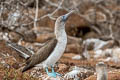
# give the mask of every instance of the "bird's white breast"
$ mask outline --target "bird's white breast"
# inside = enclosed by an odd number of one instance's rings
[[[63,34],[63,36],[59,38],[58,42],[54,50],[50,56],[45,60],[43,67],[47,67],[55,64],[60,58],[64,52],[67,44],[67,38],[66,34],[67,33]]]

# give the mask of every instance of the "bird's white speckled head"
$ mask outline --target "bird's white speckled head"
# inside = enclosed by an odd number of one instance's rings
[[[70,12],[57,18],[56,22],[55,23],[55,32],[56,38],[58,38],[62,36],[62,35],[66,35],[64,34],[65,32],[65,24],[69,17],[74,11],[70,11]]]
[[[68,13],[57,18],[55,25],[56,26],[60,26],[58,27],[65,25],[65,24],[69,17],[74,11],[72,11],[68,12]]]

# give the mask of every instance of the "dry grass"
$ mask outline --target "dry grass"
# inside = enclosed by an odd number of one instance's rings
[[[9,68],[9,69],[4,67],[1,63],[0,66],[0,80],[39,80],[36,78],[34,78],[27,73],[21,73],[21,71],[19,70],[17,70],[13,68]]]

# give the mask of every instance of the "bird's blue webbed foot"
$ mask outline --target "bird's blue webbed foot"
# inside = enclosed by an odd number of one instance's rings
[[[53,77],[57,78],[55,77],[60,76],[62,75],[60,74],[56,72],[55,72],[53,67],[51,67],[52,71],[53,72],[49,72],[47,67],[46,66],[46,71],[48,75],[48,76]]]

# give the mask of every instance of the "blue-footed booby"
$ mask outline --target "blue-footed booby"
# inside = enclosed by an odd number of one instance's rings
[[[21,55],[23,58],[24,54],[26,57],[25,59],[29,59],[26,61],[26,65],[23,69],[22,72],[24,72],[32,68],[37,65],[42,63],[43,67],[43,69],[44,67],[46,71],[48,75],[48,76],[55,77],[60,74],[56,73],[58,72],[55,72],[53,67],[54,65],[60,58],[64,52],[67,44],[67,35],[65,31],[65,24],[68,19],[68,17],[74,12],[72,11],[68,13],[57,18],[56,22],[55,23],[55,28],[54,30],[55,38],[52,39],[45,43],[44,46],[43,46],[37,51],[38,52],[34,54],[30,57],[26,56],[23,52]],[[51,67],[52,68],[52,72],[50,72],[48,71],[48,67]],[[16,48],[12,46],[14,46],[15,45],[10,45],[13,47],[11,48]],[[17,48],[16,50],[20,52]]]

